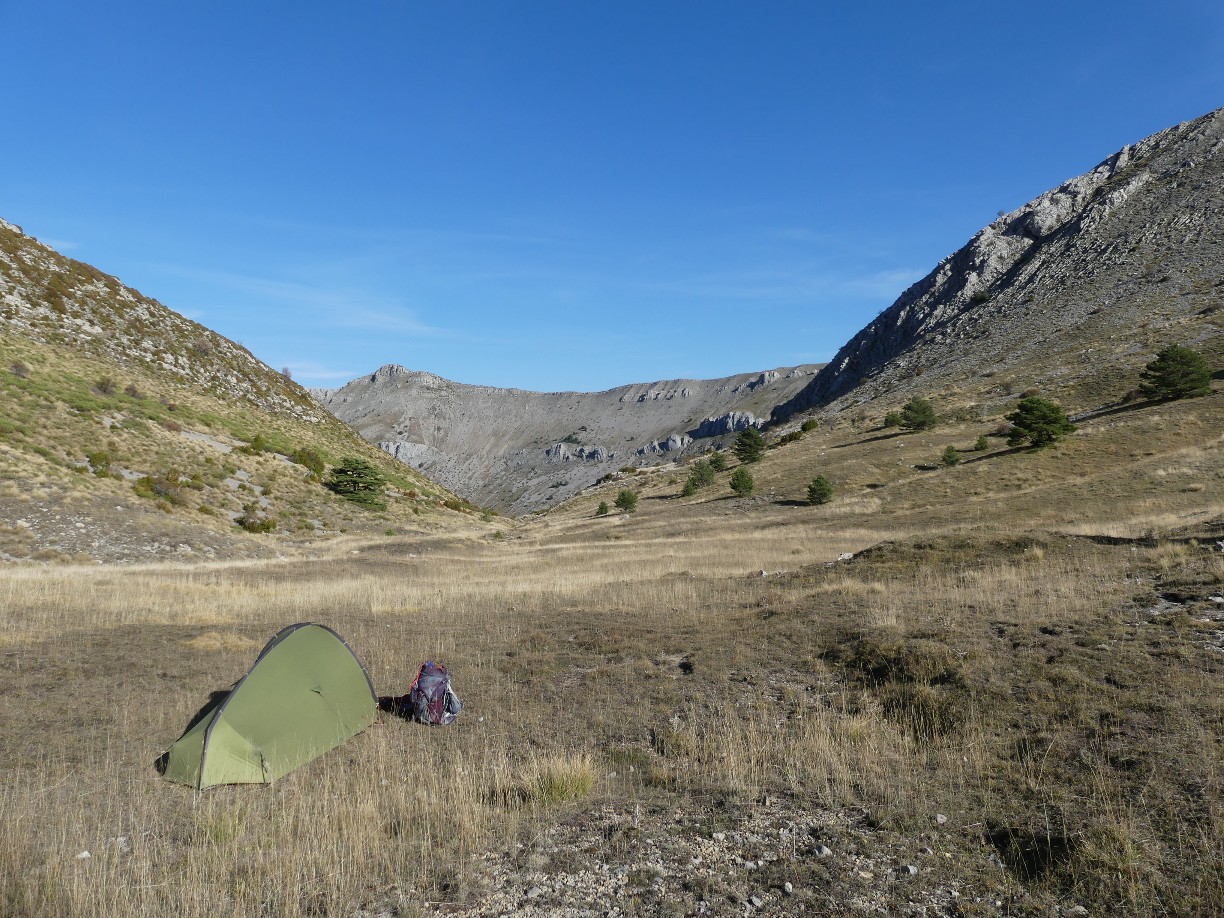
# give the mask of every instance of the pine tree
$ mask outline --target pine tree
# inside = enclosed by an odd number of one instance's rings
[[[818,505],[830,502],[833,495],[833,490],[831,484],[827,478],[822,475],[815,478],[807,487],[807,498],[810,504]]]
[[[615,500],[615,506],[624,512],[631,513],[636,510],[638,495],[635,491],[628,489],[620,491]]]
[[[761,459],[766,449],[766,444],[763,436],[755,427],[749,426],[739,434],[732,448],[735,455],[743,463],[755,463]]]
[[[603,516],[608,515],[609,511],[609,507],[606,501],[601,501],[596,511],[595,516]]]
[[[1177,345],[1172,345],[1160,351],[1156,358],[1145,366],[1141,374],[1140,393],[1150,399],[1173,400],[1208,395],[1211,391],[1211,374],[1203,356],[1194,350]]]
[[[381,510],[386,508],[383,494],[386,482],[382,474],[366,460],[354,457],[347,457],[337,466],[333,467],[325,484],[327,488],[345,499],[367,508]]]
[[[959,452],[953,445],[948,445],[941,455],[941,462],[947,466],[955,466],[961,462]]]
[[[1007,420],[1012,424],[1012,432],[1007,442],[1013,447],[1029,442],[1035,447],[1045,447],[1077,429],[1075,425],[1070,422],[1061,406],[1050,400],[1037,396],[1030,396],[1021,399],[1015,411],[1008,415]]]
[[[712,469],[717,472],[725,470],[726,466],[726,457],[724,453],[720,451],[715,451],[710,455],[709,464]]]
[[[730,486],[735,495],[741,497],[745,497],[751,495],[755,485],[753,476],[745,468],[741,467],[734,471],[730,478]]]
[[[915,397],[905,404],[900,413],[900,426],[911,430],[920,431],[932,428],[938,423],[938,418],[931,403],[927,400],[919,397]]]

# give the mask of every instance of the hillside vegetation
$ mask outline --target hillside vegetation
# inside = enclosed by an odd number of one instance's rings
[[[176,314],[87,265],[64,258],[6,223],[0,227],[0,470],[0,558],[125,560],[183,554],[258,556],[276,553],[284,539],[312,538],[345,530],[382,530],[439,523],[450,511],[436,512],[446,500],[461,506],[452,494],[370,446],[317,405],[301,387],[257,361],[240,346]],[[328,467],[351,455],[373,462],[391,486],[389,509],[376,515],[356,509],[323,487]],[[245,533],[238,524],[271,532],[256,538]]]

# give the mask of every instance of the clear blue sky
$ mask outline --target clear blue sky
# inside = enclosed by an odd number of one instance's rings
[[[0,0],[4,96],[0,165],[0,216],[236,341],[307,385],[335,385],[391,361],[465,382],[546,390],[590,389],[676,377],[709,377],[829,358],[859,328],[984,224],[1146,135],[1224,105],[1224,4],[1209,2],[858,3],[593,0],[419,0],[106,3]]]

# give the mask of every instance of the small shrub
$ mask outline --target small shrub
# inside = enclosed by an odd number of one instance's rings
[[[124,388],[124,394],[133,399],[139,399],[143,398],[143,395],[134,383],[129,383]]]
[[[890,428],[900,427],[902,423],[902,416],[900,411],[893,411],[886,414],[883,421],[883,427]]]
[[[784,434],[777,442],[777,446],[783,446],[793,442],[797,442],[803,438],[803,434],[802,431],[796,430]]]
[[[815,418],[808,418],[803,423],[800,428],[802,432],[806,433],[818,429],[819,423]]]
[[[726,469],[726,457],[724,453],[720,451],[715,451],[710,456],[708,461],[711,468],[717,473]]]
[[[985,451],[989,446],[987,438],[985,434],[977,436],[973,447],[974,451]]]
[[[168,431],[178,433],[182,431],[183,429],[182,425],[173,419],[166,418],[160,421],[161,426]]]
[[[16,361],[10,367],[10,372],[16,377],[20,379],[27,379],[29,375],[29,369],[27,365],[22,362]]]
[[[680,496],[685,497],[691,496],[697,492],[698,488],[696,484],[695,484],[690,477],[684,484],[680,492]]]
[[[749,496],[753,491],[755,484],[754,478],[746,469],[741,467],[732,474],[729,482],[731,489],[736,496],[743,497]]]
[[[146,475],[136,480],[133,484],[133,490],[139,496],[157,501],[166,505],[165,510],[170,506],[182,506],[187,502],[183,491],[180,477],[176,469],[170,468],[154,475]]]
[[[819,505],[827,503],[832,500],[833,492],[831,484],[827,478],[823,476],[818,476],[808,485],[807,492],[807,498],[810,504],[815,505]]]
[[[601,501],[595,512],[595,516],[606,516],[610,512],[609,507],[606,501]]]
[[[325,463],[318,451],[310,447],[299,447],[290,454],[291,461],[306,468],[313,474],[321,478],[325,469]],[[410,491],[409,496],[414,499],[418,495]]]
[[[990,293],[986,290],[976,290],[970,296],[970,301],[975,304],[983,304],[990,300]]]
[[[624,489],[619,492],[615,500],[615,506],[624,512],[629,513],[635,512],[638,500],[638,493],[629,489]]]
[[[272,451],[270,443],[262,433],[257,433],[248,443],[238,448],[234,451],[249,455],[257,455],[266,452]]]
[[[94,475],[98,477],[106,477],[109,475],[112,458],[111,454],[106,450],[98,450],[86,454],[87,461]]]
[[[94,390],[97,394],[106,395],[113,395],[116,390],[116,385],[113,379],[109,377],[103,377],[95,381]]]
[[[275,520],[259,516],[253,508],[249,508],[234,522],[249,533],[269,533],[275,530],[277,525]]]
[[[960,463],[961,459],[958,450],[952,445],[948,445],[941,455],[940,460],[945,466],[954,466]]]

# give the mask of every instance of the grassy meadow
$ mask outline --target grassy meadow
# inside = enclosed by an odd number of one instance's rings
[[[851,825],[858,854],[920,868],[887,909],[893,914],[956,889],[955,914],[1047,915],[1079,905],[1092,914],[1224,914],[1224,603],[1224,465],[1220,461],[1224,403],[1214,397],[1105,416],[1050,450],[969,449],[983,425],[963,421],[913,435],[833,422],[764,456],[751,498],[731,497],[726,470],[693,497],[678,496],[687,470],[667,467],[633,475],[507,529],[478,525],[432,535],[334,538],[313,558],[124,567],[23,564],[0,567],[0,915],[412,915],[456,913],[490,893],[478,859],[496,851],[511,859],[547,831],[610,811],[694,815],[708,836],[754,810],[829,813]],[[422,659],[447,662],[467,709],[453,728],[431,729],[389,718],[270,787],[226,787],[200,794],[163,782],[152,765],[210,694],[238,680],[276,630],[304,619],[335,627],[365,663],[380,694],[402,694]],[[836,867],[849,839],[828,835],[833,858],[808,857],[797,847],[764,886],[793,885],[760,913],[851,914],[853,873]],[[684,880],[667,897],[644,888],[615,903],[627,914],[744,914],[735,892]],[[636,513],[595,516],[596,506],[630,485],[641,493]],[[621,836],[585,852],[590,861],[628,859],[634,842]],[[832,503],[807,506],[803,490],[817,473],[833,481]],[[961,465],[941,468],[937,458],[949,442],[965,450]]]

